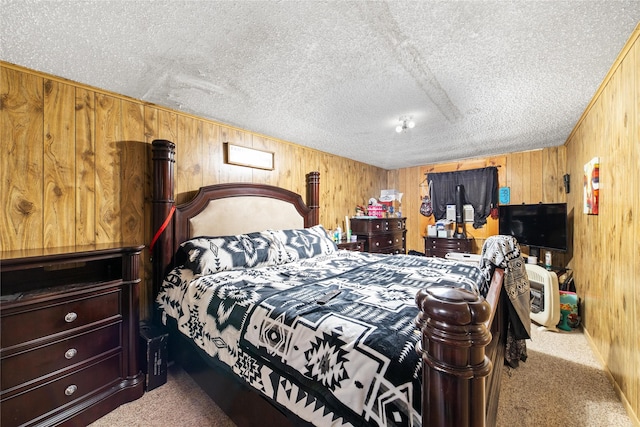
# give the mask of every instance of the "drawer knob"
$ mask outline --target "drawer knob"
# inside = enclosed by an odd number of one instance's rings
[[[65,322],[70,323],[76,320],[77,318],[77,314],[74,312],[70,312],[66,314],[64,318]]]
[[[77,354],[77,350],[74,348],[69,348],[65,353],[65,358],[69,360],[76,356]]]
[[[379,246],[379,242],[376,242],[376,246]]]
[[[65,390],[65,394],[66,396],[70,396],[74,394],[77,390],[77,386],[75,385],[69,385]]]

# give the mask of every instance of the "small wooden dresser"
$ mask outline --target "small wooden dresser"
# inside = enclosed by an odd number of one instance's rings
[[[0,394],[1,426],[6,427],[21,425],[86,425],[124,403],[141,397],[144,390],[144,378],[139,368],[138,355],[139,324],[138,311],[139,256],[143,246],[124,247],[111,245],[3,252],[0,268],[2,291],[0,303],[1,331],[0,368],[2,372]]]
[[[350,219],[351,231],[353,235],[357,235],[358,240],[364,240],[364,251],[375,253],[402,254],[406,254],[406,218],[359,218],[355,217]]]
[[[439,257],[444,258],[446,254],[451,252],[464,253],[472,253],[472,245],[473,239],[461,238],[462,239],[454,238],[425,237],[425,255],[429,257]]]

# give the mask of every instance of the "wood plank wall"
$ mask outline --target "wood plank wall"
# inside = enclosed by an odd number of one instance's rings
[[[582,300],[582,321],[593,345],[615,381],[615,386],[636,424],[640,425],[640,255],[640,29],[639,24],[567,142],[567,168],[573,184],[568,203],[574,212],[574,255],[570,265],[573,269],[578,292]],[[581,183],[584,164],[597,155],[600,159],[599,187],[600,191],[599,216],[582,214],[583,198]]]
[[[343,225],[345,215],[353,215],[355,209],[386,187],[387,171],[379,168],[222,124],[173,111],[0,61],[0,148],[2,155],[0,194],[0,247],[2,251],[125,242],[148,245],[152,236],[150,200],[151,194],[151,169],[150,142],[154,139],[167,139],[176,143],[176,202],[188,201],[200,186],[225,182],[250,182],[276,185],[306,195],[305,175],[312,170],[321,172],[321,198],[320,221],[328,229]],[[269,171],[224,164],[223,142],[229,142],[275,152],[275,170]],[[151,300],[150,265],[146,251],[143,257],[141,296],[141,318],[149,318]]]
[[[424,239],[427,225],[435,222],[433,217],[423,217],[419,212],[423,189],[421,185],[427,173],[456,171],[493,166],[498,166],[499,187],[509,187],[511,194],[510,204],[549,202],[566,202],[562,177],[565,173],[565,147],[552,147],[541,150],[513,153],[487,158],[470,159],[454,162],[435,164],[389,171],[389,183],[403,193],[403,209],[408,218],[408,249],[424,252]],[[475,230],[470,223],[466,225],[467,235],[474,239],[473,251],[480,254],[485,238],[498,233],[498,221],[489,217],[486,225]],[[554,252],[554,265],[565,266],[571,255],[570,251],[566,254]],[[522,247],[523,253],[527,252],[528,248]]]

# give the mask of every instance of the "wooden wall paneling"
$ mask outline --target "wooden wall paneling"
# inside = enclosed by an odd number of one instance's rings
[[[522,202],[528,202],[533,200],[531,190],[533,181],[538,181],[537,177],[542,175],[542,171],[532,171],[531,166],[532,151],[527,151],[525,152],[515,154],[521,158],[521,168],[518,175],[520,179],[518,180],[519,184],[519,197]],[[529,177],[529,179],[525,179],[524,177]]]
[[[50,80],[44,80],[44,169],[43,173],[44,183],[43,217],[44,225],[44,248],[54,247],[71,246],[75,244],[75,175],[76,171],[75,162],[75,88],[69,85]]]
[[[178,132],[179,128],[178,123],[178,114],[174,112],[161,109],[157,113],[158,118],[157,133],[158,131],[157,138],[160,139],[164,139],[176,143],[178,140]]]
[[[283,185],[288,186],[290,175],[290,171],[287,166],[287,155],[290,144],[283,143],[279,143],[275,140],[270,140],[269,145],[270,149],[274,154],[274,169],[270,175],[270,182],[275,186],[282,187]]]
[[[340,204],[343,203],[343,193],[341,185],[343,176],[333,156],[327,154],[326,161],[331,167],[324,176],[320,176],[321,197],[320,202],[324,211],[324,215],[320,211],[324,222],[323,226],[329,230],[335,229],[339,224],[340,217],[336,214]]]
[[[638,182],[640,178],[638,167],[640,163],[640,112],[640,62],[640,43],[636,43],[635,48],[630,51],[624,69],[624,81],[629,83],[625,104],[628,108],[625,119],[625,127],[627,131],[627,147],[629,147],[629,160],[631,175],[637,178],[629,181],[630,207],[627,216],[628,231],[636,238],[627,238],[629,263],[627,264],[629,269],[625,286],[626,290],[625,299],[629,301],[625,312],[627,325],[640,323],[640,313],[638,305],[638,298],[632,298],[640,294],[640,254],[640,243],[636,236],[640,236],[640,230],[638,218],[640,214],[640,186]],[[625,367],[640,366],[640,335],[630,328],[624,327],[628,334],[628,357]],[[640,414],[640,375],[637,376],[635,382],[630,372],[625,372],[624,378],[626,382],[626,396],[636,410],[636,414]]]
[[[120,143],[121,149],[121,187],[127,190],[122,192],[121,201],[121,213],[122,241],[135,244],[149,244],[149,240],[146,240],[149,227],[145,221],[145,196],[149,194],[148,165],[148,145],[145,140],[144,108],[141,103],[122,100],[122,130]],[[152,298],[146,286],[139,286],[140,316],[144,319],[150,316],[150,307],[144,304]],[[145,266],[147,257],[141,256],[140,280],[143,285],[147,284],[147,277],[151,280],[152,274]]]
[[[510,204],[519,204],[524,203],[525,199],[523,189],[524,184],[523,183],[523,175],[520,171],[524,170],[524,153],[512,153],[510,156],[510,162],[508,178],[508,187],[510,187]]]
[[[543,193],[543,186],[545,185],[548,174],[545,169],[543,161],[543,150],[528,151],[529,162],[528,163],[528,174],[531,178],[528,185],[529,191],[528,200],[531,200],[533,203],[542,202],[544,198]],[[526,175],[527,173],[526,167],[522,174]]]
[[[337,167],[332,171],[335,191],[335,202],[333,210],[334,223],[339,226],[345,233],[345,215],[349,214],[348,206],[353,202],[353,194],[349,192],[349,186],[346,179],[343,178],[349,176],[349,173],[354,171],[350,170],[349,169],[348,165],[354,162],[347,159],[336,156],[332,156],[335,157],[330,161]]]
[[[406,189],[403,196],[402,205],[403,216],[411,219],[412,230],[415,230],[408,245],[408,249],[416,250],[420,252],[424,252],[424,242],[423,238],[426,234],[426,230],[421,221],[423,217],[419,212],[421,202],[419,185],[424,178],[419,167],[411,168],[407,178]]]
[[[558,202],[558,185],[563,185],[562,175],[559,177],[558,151],[557,148],[548,148],[542,151],[543,157],[541,172],[541,176],[542,192],[539,200],[546,203],[553,202]]]
[[[43,248],[43,82],[42,78],[3,67],[0,67],[0,147],[2,151],[3,165],[1,169],[0,198],[3,213],[0,217],[0,246],[2,250]]]
[[[228,164],[224,159],[220,169],[219,178],[221,182],[252,182],[253,176],[250,168],[236,165]],[[228,142],[245,147],[250,147],[251,141],[246,141],[246,136],[244,132],[227,126],[220,126],[220,137],[223,144]],[[225,150],[224,145],[221,148]]]
[[[638,331],[626,327],[640,318],[633,318],[633,305],[623,303],[632,298],[632,283],[637,282],[638,276],[633,275],[635,268],[632,263],[627,261],[636,248],[636,238],[629,238],[629,231],[634,229],[633,206],[637,180],[625,179],[622,185],[617,185],[611,190],[617,193],[615,199],[618,203],[612,206],[616,223],[613,242],[616,264],[620,266],[618,272],[619,276],[613,288],[611,309],[609,315],[614,319],[611,356],[607,364],[616,382],[629,391],[631,397],[635,392],[629,369],[630,364],[635,360],[631,353]],[[630,51],[628,60],[621,63],[619,69],[611,83],[615,91],[612,115],[612,120],[616,125],[613,130],[613,149],[610,154],[619,164],[616,173],[624,177],[630,177],[637,173],[638,159],[633,157],[632,140],[629,118],[635,113],[634,96],[635,92],[634,73],[638,72],[633,59],[633,51]],[[630,344],[625,346],[617,346],[618,342]],[[636,140],[636,145],[640,142]]]
[[[615,126],[609,126],[607,134],[603,140],[595,141],[594,145],[596,149],[591,155],[600,155],[603,151],[605,144],[609,145],[606,155],[602,155],[600,163],[601,181],[610,183],[606,191],[615,191],[620,195],[615,198],[609,196],[600,206],[598,219],[593,219],[598,222],[601,228],[610,228],[604,241],[604,252],[607,256],[607,260],[613,265],[619,265],[617,271],[610,270],[612,280],[607,283],[607,296],[601,303],[601,307],[603,318],[609,318],[605,359],[614,378],[618,381],[619,363],[619,353],[613,343],[621,342],[619,337],[622,317],[619,312],[620,290],[622,275],[620,261],[620,246],[622,237],[623,219],[625,206],[624,199],[627,195],[625,185],[614,185],[616,175],[620,173],[619,177],[625,177],[627,172],[626,161],[627,155],[620,150],[620,130]],[[611,121],[620,123],[620,74],[615,72],[608,84],[603,101],[604,109],[608,112]],[[600,191],[604,194],[604,188]]]
[[[96,191],[95,142],[95,92],[79,87],[75,87],[75,163],[76,167],[75,180],[76,191],[75,210],[75,233],[77,245],[96,244]]]
[[[121,182],[121,116],[121,106],[120,99],[97,92],[96,97],[96,209],[97,216],[96,227],[96,243],[103,243],[118,242],[122,240],[121,231],[121,195],[122,191]]]
[[[318,152],[313,163],[307,163],[304,168],[305,178],[304,177],[306,183],[306,174],[313,171],[317,171],[320,172],[320,210],[319,221],[328,231],[332,229],[336,226],[332,209],[333,204],[331,198],[333,182],[333,177],[330,171],[331,156],[329,154]]]
[[[140,243],[144,241],[145,234],[144,211],[144,205],[147,159],[147,144],[145,143],[144,110],[143,106],[139,103],[121,100],[123,120],[121,138],[122,170],[121,174],[123,192],[121,198],[122,238],[124,242]]]
[[[277,174],[275,167],[275,159],[274,161],[274,170],[267,170],[256,168],[250,168],[252,173],[252,182],[270,185],[273,185],[278,180],[274,178]],[[249,134],[250,140],[251,142],[249,146],[255,149],[264,151],[273,152],[273,148],[268,138],[262,135],[254,134]]]
[[[346,179],[342,181],[345,194],[345,202],[343,206],[341,206],[342,212],[341,219],[342,217],[341,226],[342,229],[345,233],[349,224],[344,224],[344,217],[346,216],[350,218],[355,214],[355,206],[357,205],[358,195],[358,186],[359,184],[357,179]],[[358,177],[358,162],[353,161],[349,161],[344,164],[345,169],[344,172],[346,177]]]
[[[291,172],[291,181],[288,187],[284,187],[298,194],[306,195],[306,188],[305,184],[306,180],[306,174],[311,171],[307,169],[316,162],[314,161],[309,162],[308,156],[314,156],[313,152],[309,152],[309,150],[297,145],[292,145],[292,158],[287,159]],[[322,175],[320,178],[320,185],[322,188]]]
[[[343,180],[347,197],[346,199],[346,203],[343,207],[342,217],[347,216],[350,218],[354,216],[356,212],[355,207],[361,204],[362,194],[362,189],[360,186],[362,167],[360,162],[350,162],[345,165],[347,168],[346,172],[350,177],[354,177],[354,179],[347,179]],[[380,171],[376,173],[385,173]],[[390,186],[387,188],[395,188]],[[346,226],[342,226],[344,230]]]
[[[402,216],[407,218],[406,223],[407,232],[406,241],[406,251],[413,250],[420,252],[424,252],[424,237],[426,230],[421,230],[419,207],[418,198],[419,184],[422,178],[420,167],[412,167],[399,170],[395,177],[396,182],[395,187],[399,192],[403,193],[401,207]],[[414,197],[410,197],[413,193]]]
[[[640,179],[639,157],[640,129],[638,118],[640,91],[638,87],[640,65],[638,57],[640,29],[636,29],[630,40],[633,46],[616,63],[566,144],[567,171],[571,174],[572,182],[571,194],[566,195],[567,201],[574,214],[574,248],[571,262],[581,303],[583,324],[593,346],[615,382],[615,386],[635,423],[639,425],[640,401],[639,393],[640,383],[637,367],[640,362],[640,336],[637,332],[640,322],[638,311],[638,254],[640,247],[638,236],[638,183]],[[600,156],[600,215],[586,215],[582,213],[583,194],[582,187],[583,165],[594,156]]]
[[[628,294],[637,296],[629,298],[631,307],[630,318],[634,319],[629,324],[635,327],[628,327],[629,331],[636,331],[640,324],[640,298],[636,297],[640,294],[640,269],[640,224],[639,218],[640,214],[640,168],[635,168],[635,179],[631,179],[629,184],[633,186],[631,191],[633,195],[633,208],[631,213],[633,226],[631,234],[634,246],[629,254],[629,264],[633,269],[632,274],[633,280],[626,285],[630,288]],[[633,165],[640,165],[640,72],[640,42],[636,42],[630,54],[630,67],[626,69],[631,73],[633,84],[632,96],[631,101],[634,107],[628,112],[627,123],[630,136],[630,158]],[[637,421],[640,416],[640,376],[636,375],[635,381],[631,380],[626,392],[626,396],[635,412]],[[632,357],[628,367],[640,366],[640,333],[631,334],[630,351]],[[640,425],[640,420],[636,424]]]
[[[203,170],[203,185],[211,185],[219,183],[219,173],[223,160],[223,148],[220,139],[220,131],[219,126],[211,122],[203,121],[202,128],[203,160],[202,158]]]
[[[291,188],[291,184],[293,180],[293,172],[291,163],[289,160],[294,153],[295,147],[291,144],[278,144],[274,153],[275,157],[274,161],[275,167],[276,185],[283,188]],[[321,174],[321,191],[322,189],[322,180],[323,176]]]
[[[175,168],[176,184],[176,203],[180,204],[186,202],[192,198],[196,192],[203,184],[202,160],[203,156],[202,137],[201,122],[189,116],[180,115],[178,118],[178,135],[176,145],[176,163]]]
[[[564,175],[568,173],[566,151],[567,151],[565,146],[560,146],[562,147],[558,147],[557,157],[558,161],[558,173],[559,181],[557,187],[560,194],[557,201],[566,202],[567,196],[564,185]],[[571,190],[571,183],[570,185],[570,192]]]

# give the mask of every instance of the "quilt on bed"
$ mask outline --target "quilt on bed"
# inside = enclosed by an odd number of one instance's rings
[[[318,425],[342,425],[421,426],[421,362],[414,349],[421,336],[413,323],[418,310],[415,304],[417,289],[436,284],[462,287],[477,293],[484,280],[478,268],[441,259],[401,255],[393,256],[329,250],[307,251],[308,257],[302,256],[290,262],[275,261],[266,254],[265,261],[253,268],[223,270],[213,274],[203,274],[200,264],[196,265],[196,272],[184,266],[171,270],[156,301],[166,316],[176,319],[179,330],[193,340],[196,345],[259,391],[305,420]],[[318,304],[317,300],[332,290],[340,290],[339,294],[325,304]],[[254,252],[257,245],[244,243],[244,251]],[[261,236],[252,236],[251,241],[260,240]]]

